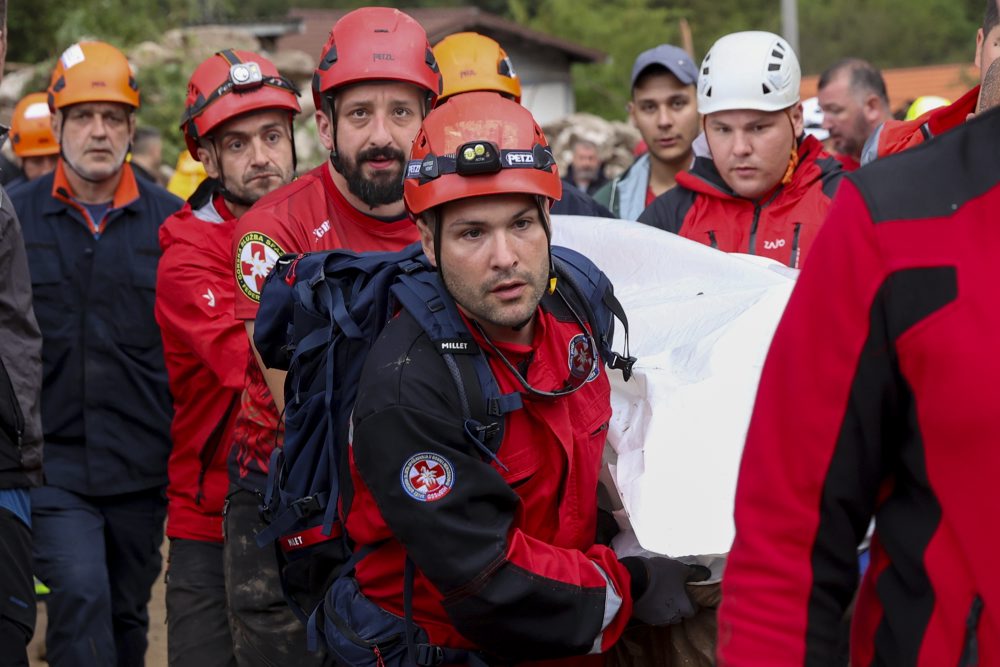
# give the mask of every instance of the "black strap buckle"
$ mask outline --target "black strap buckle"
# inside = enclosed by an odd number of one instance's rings
[[[308,496],[295,501],[290,504],[291,508],[299,518],[305,518],[322,510],[322,505],[318,497],[314,496]]]

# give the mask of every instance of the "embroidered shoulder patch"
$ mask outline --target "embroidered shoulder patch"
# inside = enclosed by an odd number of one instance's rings
[[[237,255],[235,265],[235,274],[237,282],[245,295],[254,301],[259,302],[262,288],[265,280],[279,258],[284,252],[279,245],[267,236],[258,232],[249,232],[242,237],[237,246]]]
[[[420,502],[431,502],[439,500],[448,494],[452,490],[454,483],[454,469],[451,463],[444,457],[434,453],[426,452],[411,456],[404,464],[401,471],[401,484],[405,492],[411,497]]]
[[[590,369],[586,382],[590,382],[597,378],[601,365],[600,361],[595,359],[596,351],[592,349],[591,338],[583,334],[577,334],[570,341],[568,348],[568,366],[573,377],[582,378]]]

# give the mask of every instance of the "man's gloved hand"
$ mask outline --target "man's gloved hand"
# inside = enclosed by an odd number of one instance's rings
[[[656,626],[674,624],[693,616],[697,609],[696,605],[689,597],[686,591],[686,583],[704,581],[711,576],[709,569],[699,565],[688,565],[676,560],[664,557],[626,557],[619,560],[629,572],[631,577],[631,590],[633,602],[633,618],[646,624]]]

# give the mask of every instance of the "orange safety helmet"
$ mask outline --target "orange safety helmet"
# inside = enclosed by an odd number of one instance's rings
[[[527,109],[495,92],[471,92],[454,97],[446,104],[436,107],[426,118],[414,141],[404,180],[404,199],[409,211],[415,216],[448,202],[470,197],[512,193],[535,195],[551,201],[561,198],[562,187],[555,160],[541,129]]]
[[[443,87],[438,105],[454,94],[476,91],[494,91],[520,102],[521,98],[521,85],[508,56],[498,42],[486,36],[473,32],[462,32],[447,36],[434,46],[433,51],[443,77]]]
[[[190,78],[181,125],[189,153],[196,159],[199,139],[211,133],[213,129],[227,121],[243,114],[267,109],[286,110],[293,116],[301,112],[297,98],[300,93],[293,83],[281,75],[273,63],[259,54],[241,50],[223,50],[200,63]]]
[[[427,91],[427,108],[431,108],[441,91],[441,76],[424,29],[416,20],[397,9],[382,7],[366,7],[349,12],[334,24],[321,54],[319,64],[313,76],[312,89],[316,110],[323,110],[323,98],[333,90],[355,83],[384,80],[410,83]]]
[[[71,105],[89,102],[112,102],[125,104],[136,109],[140,106],[139,90],[127,59],[120,50],[104,42],[93,41],[74,44],[65,50],[57,62],[52,74],[48,91],[48,104],[52,112]]]
[[[15,107],[11,122],[10,136],[14,153],[20,158],[56,155],[60,152],[59,144],[51,128],[51,113],[48,106],[46,93],[39,92],[27,95],[20,100]]]

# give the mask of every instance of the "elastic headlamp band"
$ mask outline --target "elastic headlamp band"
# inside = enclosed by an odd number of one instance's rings
[[[292,83],[283,77],[266,76],[260,78],[259,83],[238,85],[230,79],[218,87],[206,98],[190,107],[186,110],[182,119],[182,127],[205,111],[208,106],[223,96],[233,91],[244,92],[265,86],[269,86],[290,92],[296,96],[300,94],[299,89]]]
[[[506,169],[535,169],[551,172],[556,163],[551,148],[536,143],[531,150],[498,150],[494,143],[487,141],[471,141],[459,147],[456,153],[439,156],[430,153],[420,160],[410,160],[407,165],[405,179],[419,180],[421,185],[446,174],[457,174],[467,176],[482,174],[494,174]]]

